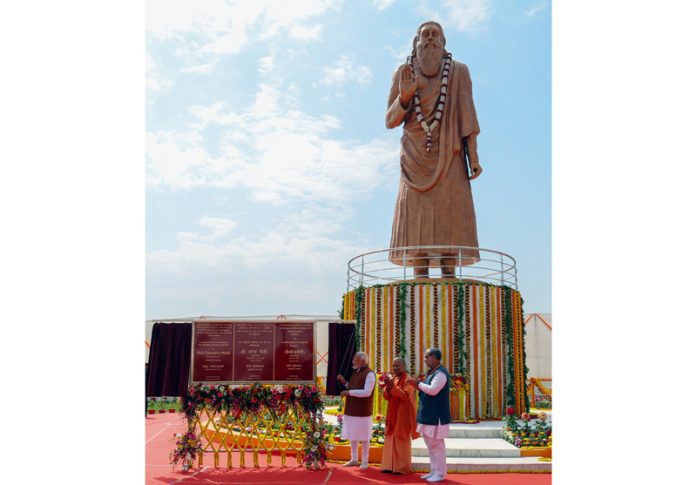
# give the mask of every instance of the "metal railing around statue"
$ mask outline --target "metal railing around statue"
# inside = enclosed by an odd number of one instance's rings
[[[461,280],[470,280],[510,287],[517,289],[517,271],[515,258],[507,254],[496,250],[463,246],[408,246],[373,251],[357,255],[348,262],[347,279],[347,292],[362,286],[382,285],[420,279],[416,270],[429,268],[429,278],[444,278],[442,267],[450,268],[451,277]]]

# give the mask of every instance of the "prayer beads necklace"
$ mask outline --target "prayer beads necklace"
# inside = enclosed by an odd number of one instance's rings
[[[426,121],[421,109],[419,96],[417,89],[414,95],[414,103],[417,120],[426,134],[426,151],[430,152],[432,148],[432,133],[439,123],[442,117],[446,100],[446,96],[450,69],[452,58],[451,52],[445,56],[445,64],[442,73],[441,83],[439,96],[437,102],[437,106],[434,121],[429,125]],[[412,68],[412,72],[415,80],[415,70],[413,64],[413,56],[408,56],[407,61],[408,65]]]

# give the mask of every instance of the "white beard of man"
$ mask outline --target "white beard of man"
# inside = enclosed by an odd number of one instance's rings
[[[439,73],[444,52],[444,48],[435,48],[417,47],[417,59],[422,74],[427,77],[433,77]]]

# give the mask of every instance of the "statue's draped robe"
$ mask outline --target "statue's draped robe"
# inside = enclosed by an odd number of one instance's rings
[[[444,111],[440,124],[432,133],[432,152],[426,152],[426,134],[417,119],[412,105],[405,117],[400,155],[401,175],[392,228],[391,248],[409,246],[440,245],[478,247],[476,220],[469,178],[464,157],[464,139],[471,134],[477,135],[480,131],[472,96],[472,83],[467,65],[452,61]],[[422,111],[429,124],[434,120],[440,88],[440,75],[429,89],[418,90]],[[479,250],[462,251],[462,265],[473,264],[479,260]],[[395,72],[390,93],[388,106],[392,105],[399,92],[399,68]],[[403,251],[390,251],[390,260],[397,265],[405,264]],[[434,255],[443,254],[443,251],[431,250],[427,254]],[[437,259],[431,259],[431,265],[438,265]],[[406,265],[413,265],[413,260],[406,259]],[[406,254],[411,255],[420,252],[408,250]]]

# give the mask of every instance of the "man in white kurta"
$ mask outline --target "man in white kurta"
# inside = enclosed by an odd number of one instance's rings
[[[450,392],[450,376],[447,370],[440,363],[442,355],[440,349],[430,348],[425,352],[425,361],[429,370],[423,381],[418,383],[419,395],[419,401],[417,417],[417,430],[422,436],[429,451],[430,463],[430,473],[421,477],[430,482],[438,482],[444,480],[447,473],[445,440],[449,435],[449,425],[451,421],[449,396]]]
[[[363,352],[357,352],[353,358],[353,372],[349,382],[341,375],[337,376],[339,382],[348,388],[341,392],[341,396],[346,398],[344,410],[341,438],[345,440],[350,440],[351,446],[351,459],[343,466],[358,466],[358,443],[362,443],[362,462],[359,468],[366,469],[369,465],[369,445],[372,434],[372,412],[373,394],[376,381],[375,373],[368,367],[368,356]]]

